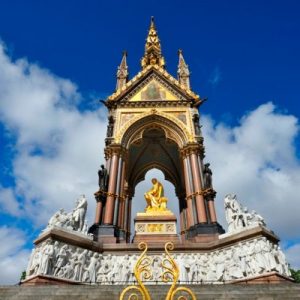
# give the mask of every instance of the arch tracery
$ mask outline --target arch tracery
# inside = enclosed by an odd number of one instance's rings
[[[149,124],[161,126],[165,130],[167,137],[169,133],[169,138],[175,139],[179,147],[183,147],[187,143],[193,141],[193,137],[191,133],[187,129],[184,123],[172,116],[166,113],[154,109],[138,115],[134,117],[126,123],[119,133],[115,139],[115,142],[123,145],[128,148],[134,132],[137,130],[142,130],[145,124]]]

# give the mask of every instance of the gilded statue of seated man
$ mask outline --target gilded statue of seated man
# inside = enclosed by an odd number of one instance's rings
[[[168,211],[167,207],[166,206],[168,199],[164,197],[164,189],[162,184],[155,178],[153,178],[152,181],[153,187],[147,192],[144,195],[145,198],[147,203],[146,212],[161,211]]]

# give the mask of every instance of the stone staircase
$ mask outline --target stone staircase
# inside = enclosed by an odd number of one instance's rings
[[[99,286],[81,285],[77,286],[65,285],[45,285],[41,286],[0,286],[0,299],[3,300],[64,300],[87,300],[91,299],[98,300],[118,300],[124,286],[116,285],[105,285]],[[223,299],[230,300],[236,299],[251,300],[289,300],[300,299],[300,284],[291,284],[247,284],[205,285],[187,285],[195,294],[197,299],[202,300],[219,300]],[[150,292],[152,300],[164,300],[170,286],[162,285],[146,285]]]

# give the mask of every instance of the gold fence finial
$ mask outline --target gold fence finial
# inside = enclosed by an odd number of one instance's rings
[[[153,276],[151,267],[153,262],[153,260],[151,257],[147,256],[147,252],[146,254],[148,248],[146,243],[144,242],[140,242],[138,246],[139,249],[143,251],[139,258],[134,267],[134,274],[136,279],[138,283],[138,285],[133,285],[129,286],[123,290],[121,294],[119,299],[121,300],[125,299],[132,300],[137,300],[139,299],[138,295],[138,291],[142,298],[144,300],[151,300],[150,294],[144,285],[142,281],[145,280],[152,279]],[[126,293],[129,293],[128,298],[124,298],[126,297]]]
[[[151,300],[150,294],[144,285],[142,281],[144,280],[153,279],[152,270],[153,259],[147,255],[147,244],[144,242],[139,242],[138,248],[143,251],[134,267],[134,274],[137,281],[139,285],[133,285],[129,286],[123,290],[120,296],[119,300],[138,300],[140,295],[143,300]],[[173,251],[175,245],[171,242],[167,242],[165,245],[165,253],[166,257],[162,261],[161,265],[164,270],[161,276],[163,282],[167,283],[172,282],[172,284],[165,299],[168,300],[196,300],[194,293],[187,287],[176,287],[177,282],[180,274],[179,268],[175,261],[171,256],[169,251]],[[175,294],[180,293],[179,297],[175,299]],[[126,299],[126,293],[128,297]]]
[[[187,296],[183,295],[181,295],[176,299],[179,300],[186,300],[190,299],[192,300],[196,300],[196,298],[194,294],[189,288],[185,287],[176,287],[177,282],[180,274],[180,270],[174,259],[171,256],[169,251],[172,251],[174,248],[174,244],[171,242],[167,242],[165,245],[165,252],[166,256],[163,260],[162,263],[162,267],[164,270],[161,276],[162,280],[167,283],[168,282],[172,282],[172,284],[165,299],[168,300],[175,300],[175,294],[179,292],[181,292],[181,294],[187,294]]]

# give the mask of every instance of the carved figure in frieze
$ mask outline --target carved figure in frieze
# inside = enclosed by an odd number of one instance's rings
[[[191,265],[190,269],[189,280],[191,282],[197,281],[198,279],[198,273],[199,265],[197,259],[196,254],[191,254],[190,261]]]
[[[31,253],[27,267],[26,272],[26,276],[30,276],[30,273],[34,258],[35,252],[37,250],[33,249],[32,249]]]
[[[114,282],[119,282],[121,277],[120,271],[121,271],[121,265],[120,257],[116,256],[115,255],[112,259],[111,273],[110,276],[109,281]]]
[[[71,257],[70,257],[67,263],[61,270],[61,271],[57,274],[61,276],[60,277],[68,279],[72,279],[74,276],[75,260],[75,258]]]
[[[127,254],[122,258],[120,263],[121,267],[120,272],[120,279],[121,283],[129,282],[128,281],[130,276],[129,263],[129,256]]]
[[[198,258],[198,260],[197,258],[199,268],[198,271],[198,276],[197,280],[200,281],[204,281],[204,283],[207,279],[207,275],[208,269],[207,271],[209,261],[208,254],[206,253],[202,254],[204,255],[197,254]]]
[[[247,254],[244,250],[243,244],[240,242],[237,247],[236,249],[238,257],[239,257],[240,264],[240,268],[242,273],[242,276],[247,276],[247,265],[246,260]]]
[[[87,260],[87,250],[85,250],[80,253],[80,251],[78,248],[77,253],[77,257],[75,261],[74,278],[74,280],[81,281],[83,276],[84,271],[84,267]]]
[[[89,252],[90,257],[90,261],[88,266],[86,269],[84,281],[89,282],[96,282],[97,276],[97,269],[99,265],[99,254],[95,253]]]
[[[265,239],[266,245],[265,247],[266,251],[266,255],[267,253],[270,269],[272,271],[276,271],[277,267],[277,264],[276,259],[274,253],[274,246],[270,241],[266,240]]]
[[[266,265],[266,260],[263,253],[262,252],[261,244],[259,243],[257,239],[254,239],[254,256],[255,260],[253,261],[253,265],[256,270],[255,274],[256,273],[262,274],[267,268]]]
[[[189,258],[186,254],[184,254],[181,259],[181,267],[182,277],[182,281],[187,282],[191,281],[190,280],[191,264],[191,262]]]
[[[43,248],[42,252],[41,265],[41,269],[40,273],[46,275],[51,273],[54,266],[54,246],[52,241],[48,240],[47,240],[45,245]]]
[[[27,272],[27,276],[35,275],[39,273],[41,269],[41,265],[42,255],[41,250],[43,249],[40,247],[34,250],[32,254],[33,256],[31,262],[32,263],[29,263],[28,271]]]
[[[68,247],[67,245],[63,245],[59,250],[58,254],[56,256],[56,263],[54,269],[54,276],[56,276],[60,273],[59,272],[66,263],[67,261],[67,251]]]
[[[216,266],[216,280],[220,281],[223,280],[224,268],[224,262],[225,256],[223,251],[218,251],[218,250],[214,253],[213,258],[213,264],[217,265]]]
[[[228,265],[227,266],[228,270],[227,271],[227,277],[230,277],[225,279],[236,279],[244,277],[243,272],[243,271],[241,268],[241,264],[240,257],[239,248],[235,246],[233,246],[231,252],[231,258],[227,260]]]
[[[245,241],[247,242],[242,245],[242,252],[245,253],[245,257],[246,271],[246,276],[250,276],[254,275],[254,273],[251,265],[252,261],[252,257],[251,256],[252,252],[252,248],[249,242],[250,241]]]
[[[162,261],[160,257],[158,256],[156,256],[153,260],[153,279],[154,281],[159,280],[160,280],[160,277],[162,273],[162,270],[161,265]],[[174,254],[174,261],[176,258],[176,254]]]
[[[210,268],[209,266],[207,276],[207,281],[210,283],[215,283],[213,282],[217,281],[216,268],[216,264],[214,262],[214,254],[212,253],[210,254],[209,255],[209,264]]]
[[[134,271],[134,267],[137,261],[138,256],[134,254],[134,255],[131,256],[131,258],[129,258],[128,270],[129,274],[128,278],[129,282],[131,282],[135,280]]]
[[[275,245],[275,257],[278,263],[278,266],[280,270],[282,273],[283,274],[287,276],[291,276],[291,273],[289,269],[288,265],[286,261],[286,258],[280,247],[277,245]]]
[[[112,281],[111,271],[111,265],[110,258],[102,256],[100,266],[97,272],[97,282],[107,283]]]

